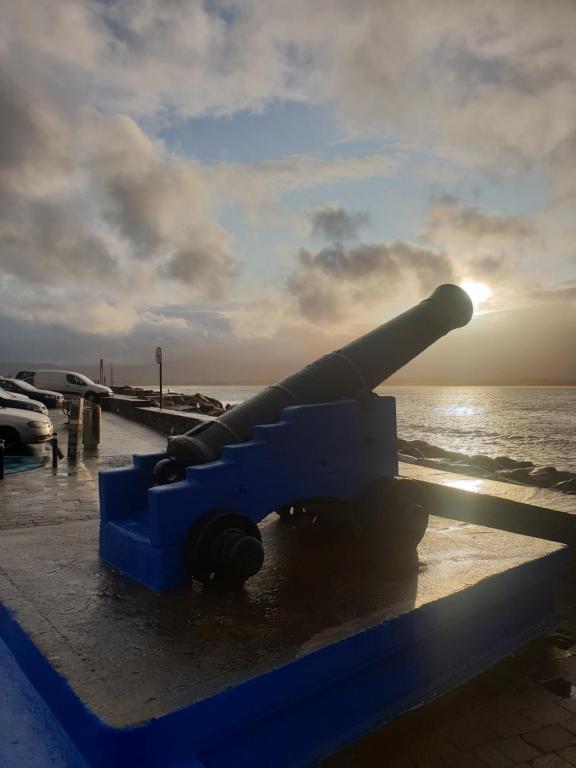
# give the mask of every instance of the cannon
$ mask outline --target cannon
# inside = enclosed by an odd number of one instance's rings
[[[392,554],[416,548],[427,527],[428,517],[417,483],[397,478],[395,398],[375,395],[373,389],[449,331],[467,325],[474,311],[469,296],[460,287],[446,283],[414,307],[338,350],[326,355],[213,420],[206,421],[185,434],[169,439],[166,453],[134,457],[134,467],[100,473],[100,557],[156,590],[180,588],[193,579],[206,583],[212,580],[242,582],[259,572],[265,557],[258,523],[275,510],[284,521],[310,514],[329,520],[345,520],[355,535],[375,536]]]

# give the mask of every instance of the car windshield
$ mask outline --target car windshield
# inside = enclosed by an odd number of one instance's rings
[[[24,381],[23,380],[7,379],[7,382],[15,386],[20,389],[20,388],[29,391],[34,392],[39,391],[35,387]]]
[[[18,399],[16,395],[13,393],[8,391],[1,388],[0,389],[0,397],[3,397],[16,400],[17,399]]]

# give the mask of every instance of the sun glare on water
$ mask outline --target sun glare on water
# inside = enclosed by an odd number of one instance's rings
[[[482,308],[482,305],[485,304],[492,295],[492,291],[488,285],[484,283],[468,280],[466,280],[460,283],[460,286],[467,292],[471,299],[475,310]]]

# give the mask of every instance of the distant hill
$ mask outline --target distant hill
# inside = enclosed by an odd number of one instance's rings
[[[201,385],[228,385],[232,384],[257,385],[272,383],[284,377],[299,367],[299,362],[291,366],[286,363],[271,366],[270,361],[263,363],[259,361],[210,359],[203,356],[202,360],[180,360],[166,361],[164,368],[164,382],[171,386],[196,384]],[[546,386],[550,387],[567,386],[576,386],[576,379],[553,379],[544,377],[502,378],[481,378],[405,377],[400,374],[391,377],[383,384],[394,386]],[[41,362],[0,362],[0,375],[14,375],[20,370],[57,369],[77,371],[97,380],[99,373],[99,365],[72,363],[59,365]],[[157,382],[158,375],[157,365],[153,364],[114,365],[114,384],[151,385]],[[110,364],[105,364],[106,383],[110,383]]]
[[[467,379],[463,378],[459,379],[435,378],[414,378],[398,376],[393,376],[383,384],[411,386],[546,386],[551,387],[558,386],[562,387],[569,386],[576,386],[576,379],[553,379],[542,377],[530,377],[503,379],[495,378]]]

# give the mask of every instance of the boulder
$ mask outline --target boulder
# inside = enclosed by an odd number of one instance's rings
[[[511,458],[507,456],[496,456],[495,461],[500,468],[505,469],[514,469],[519,468],[532,467],[534,463],[527,461],[518,461]]]
[[[496,463],[500,469],[509,469],[516,468],[517,466],[516,462],[508,456],[498,456],[494,459]]]
[[[410,453],[412,449],[418,450],[423,457],[430,458],[448,458],[453,459],[464,458],[464,454],[462,454],[444,449],[438,446],[434,446],[427,442],[422,440],[415,440],[413,441],[403,441],[402,449],[406,452]]]
[[[556,477],[557,471],[555,467],[551,466],[544,467],[540,467],[529,470],[526,482],[533,485],[543,488],[547,488],[553,485],[557,481]]]
[[[403,453],[398,453],[398,461],[402,462],[416,464],[414,463],[419,463],[419,459],[409,454]]]
[[[496,475],[503,480],[522,483],[529,483],[528,478],[530,470],[531,469],[522,467],[520,468],[496,470]]]
[[[565,481],[569,481],[576,478],[576,473],[568,471],[556,470],[556,479],[558,482]]]
[[[466,457],[466,463],[474,466],[481,467],[487,470],[492,471],[496,471],[499,465],[496,460],[486,455],[480,454],[477,454]]]
[[[451,467],[452,471],[460,473],[484,478],[492,476],[492,472],[483,465],[472,464],[465,462],[459,462],[456,464],[452,464]]]
[[[557,483],[553,487],[553,489],[566,493],[576,493],[576,474],[571,479],[567,479]]]
[[[419,459],[423,458],[423,454],[421,450],[409,443],[404,446],[402,453],[413,457]]]
[[[441,457],[454,461],[466,460],[466,455],[461,453],[444,449],[438,449],[442,451]]]
[[[553,466],[547,466],[545,467],[539,467],[532,470],[529,473],[527,482],[528,482],[539,487],[548,488],[557,484],[563,481],[570,480],[574,477],[574,473],[558,470]]]

